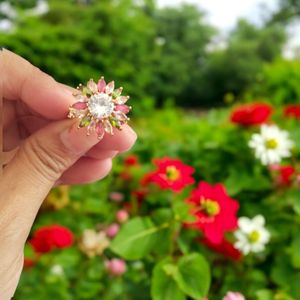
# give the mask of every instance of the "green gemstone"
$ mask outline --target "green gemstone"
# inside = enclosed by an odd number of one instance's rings
[[[120,121],[115,118],[110,117],[112,118],[109,119],[111,124],[113,127],[120,128],[121,126],[119,122]]]
[[[118,89],[113,91],[112,96],[112,98],[116,99],[116,98],[120,96],[122,92],[122,88],[120,88]]]
[[[91,90],[86,87],[83,87],[82,92],[83,95],[87,96],[91,96],[92,94]]]
[[[89,125],[91,121],[91,117],[89,116],[84,116],[86,117],[82,118],[80,123],[79,126],[80,127],[82,128],[87,126]]]

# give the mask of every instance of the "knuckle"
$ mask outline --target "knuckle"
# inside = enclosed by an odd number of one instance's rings
[[[25,143],[23,148],[25,154],[34,170],[35,171],[46,179],[52,181],[56,181],[61,175],[68,167],[69,161],[66,154],[59,145],[51,144],[51,151],[48,147],[49,145],[37,138],[31,139],[29,138]]]

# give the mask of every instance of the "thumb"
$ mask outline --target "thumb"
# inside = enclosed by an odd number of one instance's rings
[[[10,195],[17,204],[17,210],[24,214],[25,212],[31,214],[31,218],[33,219],[40,205],[53,185],[69,167],[73,165],[76,161],[99,141],[95,135],[86,136],[86,129],[77,129],[77,124],[73,119],[54,122],[38,131],[25,140],[21,145],[15,156],[5,168],[3,172],[3,177],[1,183],[2,188],[8,192],[3,195]],[[12,196],[10,191],[14,191]],[[27,206],[30,202],[30,208]]]
[[[98,142],[96,135],[86,136],[86,130],[78,130],[76,125],[73,120],[56,121],[41,129],[24,141],[15,156],[4,169],[0,184],[1,197],[0,206],[0,238],[1,242],[0,253],[1,260],[0,269],[0,288],[1,292],[0,299],[5,300],[10,299],[14,293],[20,276],[23,264],[23,247],[31,228],[32,224],[42,202],[53,185],[66,169],[76,162],[82,155]]]

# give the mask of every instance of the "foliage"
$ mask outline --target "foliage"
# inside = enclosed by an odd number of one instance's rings
[[[157,34],[157,42],[159,46],[159,52],[156,62],[157,66],[154,73],[153,91],[153,95],[158,99],[160,103],[166,99],[171,98],[176,99],[176,103],[180,105],[186,105],[187,99],[189,105],[199,105],[199,94],[197,90],[197,84],[201,79],[203,62],[207,59],[208,54],[206,48],[216,30],[204,22],[204,14],[193,6],[189,5],[185,5],[180,8],[167,8],[158,10],[156,14]]]
[[[299,61],[292,61],[278,60],[273,63],[264,65],[262,72],[259,76],[252,88],[247,93],[246,97],[250,98],[268,98],[272,99],[272,103],[276,104],[276,105],[292,103],[297,103],[300,98],[300,89],[299,85],[300,77],[300,65]]]
[[[225,42],[225,49],[210,50],[212,41],[219,33],[207,23],[204,13],[197,6],[185,5],[174,8],[157,8],[154,1],[115,0],[74,1],[49,0],[49,11],[45,14],[33,16],[21,7],[30,7],[35,0],[19,1],[10,0],[11,4],[17,6],[18,17],[11,19],[15,26],[15,30],[9,33],[0,35],[0,44],[24,57],[63,83],[75,86],[91,78],[99,78],[102,74],[109,80],[113,79],[121,83],[132,97],[138,99],[154,99],[156,104],[161,106],[169,99],[179,105],[188,107],[211,106],[222,104],[225,96],[229,94],[239,98],[255,80],[257,75],[261,70],[264,62],[271,62],[280,55],[285,41],[284,27],[275,24],[259,27],[244,20],[240,21]],[[144,110],[143,102],[139,100],[139,109]]]
[[[177,8],[158,9],[153,0],[137,1],[131,0],[71,1],[49,0],[50,12],[41,16],[29,16],[22,8],[30,7],[34,1],[29,0],[20,2],[12,0],[13,5],[18,4],[19,17],[15,19],[16,32],[0,35],[0,43],[23,56],[62,82],[74,86],[91,78],[98,78],[100,73],[122,85],[135,101],[133,105],[137,117],[134,126],[138,130],[139,139],[132,156],[117,156],[112,173],[106,179],[91,185],[56,188],[49,194],[39,214],[25,249],[25,268],[15,299],[61,299],[148,300],[204,299],[221,300],[228,291],[242,292],[249,300],[299,300],[300,261],[299,252],[300,242],[297,228],[300,221],[299,180],[300,137],[298,128],[300,107],[291,107],[294,119],[283,116],[281,104],[299,100],[298,80],[298,63],[278,60],[285,40],[284,28],[276,25],[258,27],[241,19],[229,37],[224,49],[209,50],[210,42],[216,31],[205,22],[204,13],[187,4]],[[295,145],[294,149],[282,157],[287,157],[281,165],[263,166],[249,146],[249,141],[254,140],[251,147],[255,148],[260,124],[272,121],[288,132]],[[238,108],[238,118],[231,118],[229,109],[186,112],[172,107],[173,102],[184,106],[213,106],[239,98],[245,93],[247,98],[255,96],[271,99],[277,106],[266,110],[267,105],[261,103]],[[262,230],[271,235],[260,246],[263,251],[243,255],[236,245],[238,231],[252,242],[251,251]],[[254,232],[246,233],[247,226],[240,226],[237,218],[244,216],[247,223],[253,219],[267,221]],[[213,221],[222,212],[224,222],[215,226],[200,226],[199,222]],[[258,154],[267,147],[276,148],[278,140],[271,138],[257,150]],[[218,242],[209,240],[216,235],[212,230],[219,230]],[[164,109],[155,110],[155,103]],[[50,243],[50,247],[43,247],[43,243]],[[181,183],[175,186],[168,181]],[[59,240],[64,235],[64,244]],[[204,230],[209,227],[210,235]]]
[[[295,20],[296,17],[299,17],[300,13],[300,5],[298,0],[279,0],[279,6],[277,10],[273,13],[269,21],[273,23],[277,22],[288,23]]]
[[[285,163],[292,163],[296,170],[288,181],[282,181],[277,173],[262,165],[247,145],[253,133],[260,130],[256,126],[241,127],[237,124],[230,124],[229,110],[215,110],[205,115],[194,113],[186,114],[174,109],[165,109],[151,114],[151,118],[145,117],[136,120],[135,127],[138,132],[139,140],[134,150],[134,156],[120,156],[115,163],[113,173],[104,180],[91,185],[71,187],[68,198],[65,188],[59,193],[53,191],[39,215],[33,231],[45,225],[59,224],[71,229],[77,239],[72,247],[38,255],[33,253],[28,243],[25,257],[33,259],[33,266],[25,268],[15,299],[97,299],[171,299],[202,299],[206,296],[212,300],[220,300],[229,290],[242,292],[249,300],[284,299],[299,300],[300,259],[299,254],[299,185],[298,179],[300,151],[298,120],[285,118],[277,106],[273,119],[279,126],[288,131],[296,144],[292,159],[287,159]],[[232,258],[224,249],[220,251],[201,242],[204,232],[186,227],[185,223],[191,221],[189,209],[185,201],[194,187],[186,186],[181,193],[163,189],[154,183],[147,183],[155,168],[150,160],[167,156],[177,158],[196,169],[193,175],[197,182],[204,181],[214,184],[220,182],[224,184],[229,195],[240,203],[239,216],[253,217],[259,214],[265,216],[267,229],[271,234],[271,240],[263,252]],[[90,256],[85,252],[83,236],[85,230],[90,229],[105,233],[108,225],[120,221],[121,228],[115,237],[111,238],[103,253]],[[109,275],[105,262],[114,257],[126,259],[127,271],[120,276]],[[127,210],[130,216],[129,220],[115,216],[120,209]],[[228,231],[225,236],[231,244],[234,240],[234,236]],[[64,205],[58,205],[60,196]]]
[[[245,20],[240,20],[236,28],[229,37],[228,44],[226,49],[213,52],[204,66],[203,82],[204,81],[201,100],[210,105],[221,99],[226,100],[226,94],[230,93],[235,99],[240,96],[252,86],[261,70],[263,66],[264,62],[269,62],[280,56],[282,47],[285,41],[284,29],[275,25],[260,29],[251,24]]]
[[[49,2],[50,8],[48,13],[40,17],[25,17],[18,20],[18,30],[13,34],[1,36],[1,44],[30,60],[34,64],[53,76],[61,82],[75,86],[79,83],[85,82],[90,78],[99,78],[99,74],[105,75],[107,79],[112,79],[124,83],[124,87],[135,99],[145,95],[145,87],[149,85],[151,78],[153,56],[156,51],[153,41],[155,34],[155,28],[153,22],[144,10],[137,6],[132,5],[132,0],[124,0],[117,2],[107,1],[96,1],[92,4],[88,5],[66,1],[58,1],[54,0]]]

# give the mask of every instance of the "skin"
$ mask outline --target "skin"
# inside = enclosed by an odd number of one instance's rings
[[[6,300],[12,297],[16,289],[23,266],[23,251],[25,243],[37,213],[43,201],[50,190],[54,185],[65,184],[84,184],[100,180],[110,172],[113,158],[119,153],[129,150],[133,145],[136,139],[136,134],[129,126],[125,125],[122,131],[117,130],[113,136],[107,135],[100,142],[95,135],[86,136],[86,129],[77,129],[77,120],[66,119],[69,105],[75,102],[72,92],[73,89],[57,82],[51,77],[32,65],[28,61],[5,49],[0,52],[0,93],[3,97],[3,151],[1,161],[4,166],[0,182],[0,300]]]

